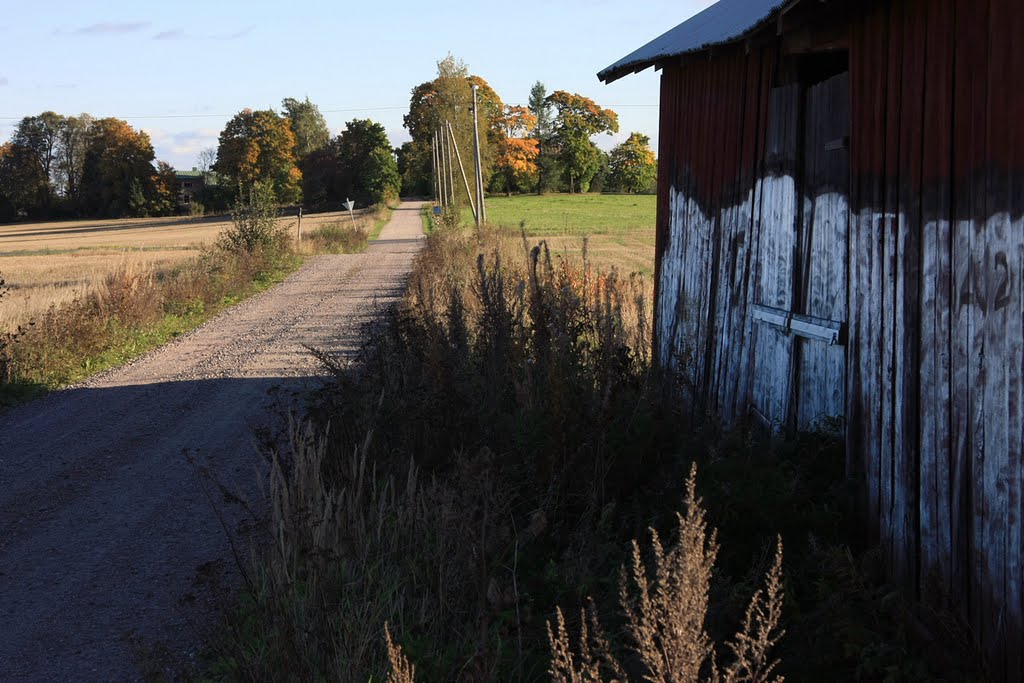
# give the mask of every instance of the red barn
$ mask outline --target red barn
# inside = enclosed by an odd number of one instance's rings
[[[887,552],[892,576],[925,599],[961,608],[999,676],[1024,681],[1024,533],[1021,526],[1024,441],[1024,92],[1015,79],[1024,77],[1024,3],[1019,0],[723,0],[599,73],[606,83],[654,65],[661,70],[655,357],[688,379],[693,404],[730,422],[749,420],[788,430],[825,426],[846,431],[849,475],[861,485],[863,505],[873,536]]]

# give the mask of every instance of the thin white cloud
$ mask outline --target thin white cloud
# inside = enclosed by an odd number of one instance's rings
[[[117,34],[124,34],[138,32],[147,28],[151,22],[141,21],[139,22],[102,22],[79,28],[72,32],[76,35],[94,35]]]
[[[216,40],[236,40],[248,36],[255,30],[255,26],[250,25],[250,26],[229,34],[216,34],[209,37]]]
[[[157,159],[167,161],[177,168],[182,169],[189,169],[196,165],[199,152],[208,147],[217,147],[220,129],[204,128],[182,131],[170,131],[158,128],[142,127],[150,137]]]
[[[9,85],[9,82],[8,78],[0,76],[0,87],[7,86]]]
[[[173,29],[162,31],[153,36],[153,40],[177,40],[184,39],[188,37],[184,29],[180,28]]]

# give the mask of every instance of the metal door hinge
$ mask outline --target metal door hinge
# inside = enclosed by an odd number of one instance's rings
[[[823,342],[829,345],[840,345],[844,343],[843,334],[844,323],[792,312],[755,303],[752,307],[752,317],[755,321],[777,329],[787,335],[791,333],[801,337]]]

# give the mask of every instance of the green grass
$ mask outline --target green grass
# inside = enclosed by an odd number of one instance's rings
[[[368,240],[372,241],[377,240],[386,224],[390,221],[395,207],[388,205],[378,212],[378,217],[375,222],[373,227],[370,232]]]
[[[423,232],[427,235],[431,234],[434,226],[432,215],[433,205],[430,203],[424,203],[421,207],[421,218],[423,226]]]
[[[488,198],[486,203],[487,221],[492,225],[517,229],[523,221],[527,232],[530,236],[588,235],[627,233],[636,230],[654,230],[656,214],[656,197],[651,195],[552,194],[548,195],[521,195],[510,197],[497,196]],[[472,213],[466,208],[464,218],[468,224],[472,224]]]

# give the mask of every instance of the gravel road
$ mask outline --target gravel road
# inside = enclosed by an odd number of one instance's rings
[[[223,313],[194,332],[126,366],[0,415],[0,681],[136,680],[159,674],[173,678],[187,673],[217,619],[217,607],[239,581],[225,527],[237,538],[246,518],[239,506],[224,504],[222,495],[212,491],[219,515],[203,490],[211,487],[196,467],[205,467],[231,489],[253,496],[261,460],[256,453],[254,429],[267,423],[275,405],[287,404],[321,381],[322,372],[306,346],[343,354],[357,347],[361,324],[400,295],[422,236],[418,202],[404,202],[366,254],[316,257],[283,283]]]

